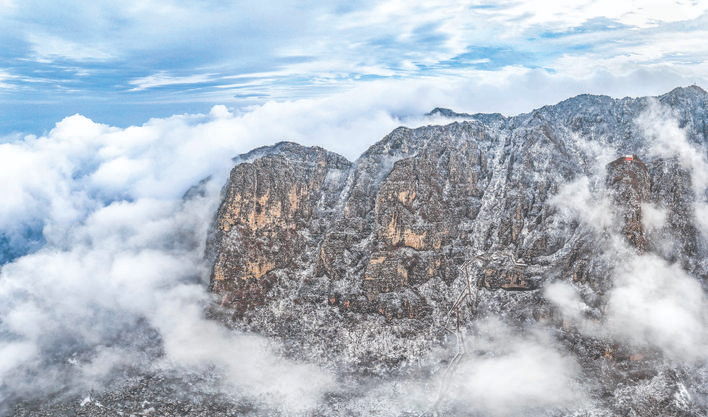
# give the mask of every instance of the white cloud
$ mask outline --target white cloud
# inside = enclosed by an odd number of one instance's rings
[[[202,74],[186,76],[171,76],[164,72],[159,72],[159,73],[129,81],[130,85],[135,85],[137,86],[129,91],[139,91],[157,87],[173,85],[179,85],[203,83],[211,81],[211,74]]]
[[[704,238],[708,237],[708,202],[705,195],[708,190],[708,159],[699,147],[689,141],[684,130],[679,128],[677,119],[668,108],[663,107],[657,101],[652,101],[650,106],[636,122],[646,136],[652,140],[653,145],[650,150],[651,156],[677,157],[681,165],[691,173],[691,183],[695,197],[693,205],[697,225]]]
[[[0,70],[0,89],[13,89],[16,87],[12,84],[6,82],[17,78],[18,77],[13,76],[7,72],[2,70]]]
[[[3,360],[0,360],[0,378],[4,377],[6,373],[14,369],[18,364],[22,364],[34,359],[37,354],[36,347],[30,343],[0,343],[0,356]],[[1,394],[0,399],[2,399]]]
[[[515,415],[523,415],[530,410],[569,407],[579,404],[583,397],[578,385],[573,381],[581,370],[575,361],[542,341],[534,338],[526,339],[496,330],[494,333],[493,346],[485,346],[495,353],[489,356],[474,357],[462,363],[454,381],[457,386],[457,400],[468,405],[472,409],[496,416]],[[478,340],[474,340],[470,346],[483,349]],[[495,322],[495,326],[504,326]]]
[[[64,71],[60,80],[51,80],[56,74],[28,70],[19,75],[29,91],[43,92],[60,84],[87,95],[102,99],[153,90],[149,101],[229,103],[262,103],[265,98],[291,101],[360,87],[359,77],[402,77],[446,84],[453,78],[481,87],[481,92],[508,81],[511,72],[517,78],[544,71],[549,84],[573,86],[570,95],[588,91],[610,94],[631,87],[633,95],[654,94],[680,84],[707,82],[705,75],[706,51],[702,17],[708,6],[690,1],[665,2],[597,1],[548,2],[514,1],[489,2],[444,0],[432,2],[394,0],[348,4],[315,1],[304,8],[289,0],[261,5],[136,1],[117,2],[98,1],[88,7],[77,1],[51,6],[37,0],[17,4],[16,17],[3,22],[14,37],[25,38],[34,48],[23,59],[44,61],[73,60],[91,71],[90,75],[76,73],[68,80]],[[501,112],[509,113],[529,109],[528,104],[517,107],[518,94],[511,89],[504,96],[475,94],[483,104],[486,98],[502,103]],[[124,74],[96,67],[92,62],[109,60],[120,68],[156,71],[152,75],[136,78],[134,70]],[[548,103],[564,98],[551,87],[524,97],[528,101]],[[188,58],[175,63],[174,57],[183,54]],[[174,87],[158,97],[163,86]],[[246,84],[231,82],[246,77]],[[519,82],[518,91],[530,88]],[[34,78],[46,81],[51,82],[29,83]],[[46,13],[34,13],[41,7]]]
[[[697,196],[702,195],[708,187],[708,160],[703,152],[688,141],[685,131],[678,126],[678,121],[669,108],[665,108],[654,99],[650,106],[638,119],[636,123],[643,131],[644,135],[651,140],[653,146],[649,149],[652,157],[678,157],[681,164],[691,172],[692,185]]]
[[[209,199],[188,201],[141,198],[133,202],[121,201],[93,211],[86,220],[62,231],[56,231],[45,248],[4,266],[0,274],[0,316],[4,330],[14,337],[1,346],[0,368],[11,385],[42,387],[60,383],[51,369],[62,370],[62,362],[50,364],[42,361],[28,362],[40,352],[66,358],[77,356],[82,379],[71,382],[69,388],[81,389],[95,386],[118,366],[125,366],[142,355],[139,345],[119,348],[110,347],[122,328],[142,317],[158,331],[164,344],[165,354],[159,364],[162,368],[206,370],[215,365],[230,387],[243,395],[285,410],[300,411],[315,406],[321,394],[332,386],[333,381],[327,373],[313,366],[296,364],[275,356],[269,344],[261,338],[232,333],[217,323],[203,319],[203,308],[208,299],[203,282],[206,272],[202,257],[206,233],[221,186],[212,183],[209,188]],[[35,376],[17,371],[35,364],[48,368]],[[82,357],[84,349],[98,349],[96,358],[86,361]]]
[[[578,0],[570,1],[552,0],[541,3],[525,1],[510,1],[494,2],[493,7],[479,11],[493,20],[503,20],[509,24],[514,23],[522,30],[534,25],[541,25],[548,29],[563,30],[578,26],[587,21],[596,18],[604,18],[641,28],[652,27],[662,23],[690,20],[708,10],[708,6],[695,1],[685,0],[671,1],[657,0],[638,3],[630,0],[602,0],[598,1]]]
[[[620,267],[610,294],[607,309],[607,324],[609,332],[616,338],[644,347],[655,347],[661,349],[667,357],[677,360],[706,360],[706,348],[708,348],[708,304],[700,284],[693,278],[689,276],[677,265],[669,265],[656,256],[648,255],[627,259]]]
[[[0,0],[0,15],[7,14],[11,13],[15,7],[16,5],[14,0]]]
[[[610,200],[600,188],[587,177],[583,177],[563,185],[555,196],[552,197],[551,203],[559,208],[560,212],[569,219],[581,218],[598,236],[613,225],[615,221],[611,211]]]
[[[664,208],[658,207],[652,204],[645,203],[641,205],[642,215],[642,223],[645,229],[650,232],[656,230],[660,229],[665,226],[666,219],[667,213]]]
[[[708,344],[708,304],[700,284],[677,265],[670,265],[655,255],[638,255],[625,251],[619,261],[613,279],[614,285],[609,293],[601,323],[587,318],[586,313],[592,310],[580,298],[579,289],[567,283],[557,282],[545,287],[544,296],[556,305],[565,318],[584,334],[624,343],[637,352],[658,349],[671,361],[705,361]]]
[[[60,37],[44,33],[46,34],[30,34],[28,39],[32,46],[33,51],[37,60],[41,62],[50,62],[59,59],[64,59],[81,62],[94,61],[106,61],[115,57],[102,45],[93,45],[71,41]]]
[[[496,318],[490,317],[475,321],[473,330],[461,332],[458,336],[456,346],[447,346],[439,351],[431,352],[430,356],[435,364],[443,364],[432,376],[419,378],[398,378],[368,389],[365,396],[348,401],[348,410],[362,410],[375,415],[396,416],[413,414],[420,415],[438,415],[459,414],[462,410],[469,415],[500,416],[514,416],[545,415],[563,411],[567,414],[576,409],[581,409],[587,400],[581,380],[581,370],[577,362],[552,341],[551,337],[538,328],[513,329]]]
[[[544,297],[553,302],[563,315],[564,318],[571,320],[574,324],[582,326],[585,332],[597,333],[597,329],[593,326],[590,326],[591,330],[587,329],[589,324],[584,317],[584,313],[590,311],[590,308],[582,301],[576,288],[566,282],[558,281],[549,284],[544,287]]]
[[[230,385],[257,398],[293,411],[303,411],[316,407],[322,393],[335,388],[334,378],[313,365],[296,364],[275,356],[266,340],[258,336],[234,334],[216,322],[203,320],[201,305],[194,303],[194,297],[199,295],[202,290],[185,287],[179,287],[164,295],[156,321],[165,338],[168,366],[184,367],[189,366],[207,366],[214,363],[218,364],[227,378]]]

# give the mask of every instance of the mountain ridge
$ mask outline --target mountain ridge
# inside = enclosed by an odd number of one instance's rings
[[[620,269],[615,246],[630,259],[645,253],[680,265],[691,277],[706,277],[706,266],[700,261],[704,248],[695,216],[690,167],[656,152],[649,113],[673,114],[688,143],[706,148],[705,112],[708,94],[698,87],[679,88],[658,97],[613,99],[606,96],[581,95],[513,117],[468,115],[437,108],[427,115],[470,118],[445,125],[395,129],[350,163],[321,148],[309,148],[284,142],[254,151],[232,170],[219,213],[211,249],[216,255],[210,283],[221,300],[214,314],[234,327],[281,339],[290,355],[330,366],[335,363],[342,375],[387,375],[416,372],[412,362],[432,369],[439,365],[429,355],[458,331],[449,327],[452,313],[464,332],[474,332],[480,317],[495,317],[516,329],[537,326],[559,330],[565,325],[558,308],[544,293],[557,282],[575,287],[589,315],[602,322]],[[617,375],[602,381],[602,358],[613,353],[614,338],[589,336],[575,330],[557,341],[571,351],[583,350],[575,358],[587,367],[585,376],[615,395],[606,401],[600,392],[593,394],[605,409],[619,410],[619,388],[627,381]],[[559,196],[584,191],[611,208],[597,224],[567,212],[582,211]],[[652,228],[644,224],[652,206],[664,211],[666,224]],[[654,358],[629,364],[636,368],[659,366],[663,360]],[[637,387],[653,382],[652,378],[635,381]],[[305,170],[299,166],[304,160],[316,162]],[[370,326],[378,327],[373,339]],[[350,340],[363,341],[353,347]]]
[[[116,317],[111,308],[76,322],[107,333],[96,335],[77,325],[78,340],[62,329],[42,345],[41,363],[28,363],[0,382],[0,414],[19,416],[91,415],[292,415],[629,416],[702,416],[707,414],[708,290],[708,156],[705,121],[708,104],[704,90],[686,86],[656,97],[612,99],[605,96],[581,95],[519,115],[444,119],[442,110],[433,111],[429,126],[396,128],[352,161],[319,147],[308,147],[285,141],[234,157],[234,166],[217,202],[220,185],[211,176],[185,191],[177,216],[157,217],[161,227],[132,225],[127,235],[149,240],[148,258],[138,251],[140,265],[122,261],[119,273],[163,271],[153,254],[167,244],[169,257],[195,268],[171,288],[146,287],[151,306],[139,313]],[[94,276],[92,268],[86,282],[112,283],[113,272]],[[88,242],[104,254],[105,232]],[[109,215],[105,224],[131,224]],[[130,299],[138,294],[131,286],[125,295]],[[206,261],[199,259],[206,239]]]

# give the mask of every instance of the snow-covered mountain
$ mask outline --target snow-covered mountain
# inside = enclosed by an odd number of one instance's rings
[[[600,414],[678,415],[704,412],[703,368],[685,368],[685,361],[704,360],[705,328],[696,335],[674,320],[705,320],[704,279],[708,271],[706,238],[706,114],[708,94],[696,86],[676,89],[658,98],[620,99],[583,95],[515,117],[461,114],[437,108],[429,115],[462,120],[446,125],[396,129],[353,162],[325,150],[284,142],[239,157],[226,187],[208,253],[214,261],[211,289],[220,296],[218,312],[232,326],[281,339],[289,355],[334,368],[343,375],[411,378],[422,373],[440,374],[442,365],[461,358],[448,377],[461,390],[469,389],[464,367],[504,355],[507,342],[489,341],[484,328],[491,319],[534,349],[544,349],[539,358],[525,351],[508,353],[521,357],[508,372],[524,377],[526,368],[545,363],[548,349],[581,367],[568,374],[566,367],[553,377],[568,384],[579,380],[588,399]],[[467,396],[441,394],[436,409],[445,414],[483,393],[473,392]],[[562,408],[573,402],[561,397],[543,404]],[[699,305],[687,307],[684,296],[699,296]],[[523,399],[530,387],[518,387],[515,395]],[[538,331],[546,334],[549,340],[534,340]],[[684,389],[691,400],[677,401]]]
[[[437,124],[415,129],[398,127],[353,161],[324,149],[283,142],[237,156],[207,234],[203,200],[221,185],[207,179],[190,189],[177,207],[153,201],[115,204],[69,234],[79,249],[65,248],[60,263],[49,250],[24,263],[20,257],[36,247],[13,248],[11,238],[0,242],[0,260],[19,259],[6,275],[18,279],[46,263],[46,275],[62,264],[70,273],[103,272],[101,261],[111,266],[94,284],[50,282],[67,287],[61,294],[86,291],[81,301],[102,298],[100,303],[72,306],[72,296],[54,308],[69,325],[89,316],[106,329],[37,330],[40,352],[33,352],[43,363],[0,369],[0,413],[16,416],[121,415],[228,416],[232,415],[697,416],[708,413],[708,303],[706,299],[708,239],[708,93],[693,85],[656,97],[616,99],[585,94],[511,118],[498,114],[467,114],[437,107],[426,116]],[[0,307],[7,323],[0,322],[0,353],[24,358],[18,326],[40,322],[42,309]],[[34,295],[20,287],[7,290],[17,305]],[[133,271],[134,261],[151,285],[139,286],[140,279],[120,280]],[[187,258],[200,251],[205,239],[207,268]],[[130,214],[146,224],[127,228],[121,220]],[[115,245],[111,234],[123,235],[127,244]],[[161,277],[173,273],[171,285]],[[198,286],[209,287],[209,299]],[[114,309],[110,297],[121,297]],[[210,274],[209,284],[198,278]],[[160,292],[151,298],[146,289]]]

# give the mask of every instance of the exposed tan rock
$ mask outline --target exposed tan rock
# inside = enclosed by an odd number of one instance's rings
[[[293,266],[293,261],[309,247],[318,244],[311,238],[323,234],[317,220],[332,214],[336,202],[329,193],[342,187],[351,164],[342,157],[318,148],[306,148],[290,143],[282,143],[273,147],[273,151],[253,161],[239,164],[232,170],[217,217],[213,251],[217,251],[212,276],[212,286],[217,291],[238,291],[241,284],[255,280],[256,285],[274,270]]]

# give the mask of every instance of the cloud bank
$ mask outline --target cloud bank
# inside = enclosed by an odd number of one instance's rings
[[[38,237],[36,241],[0,270],[0,403],[9,404],[18,396],[33,398],[51,393],[70,395],[102,388],[127,369],[144,370],[217,369],[224,391],[291,413],[313,408],[334,382],[332,375],[311,365],[293,363],[274,354],[278,347],[259,337],[234,333],[204,318],[204,306],[211,301],[206,291],[208,272],[203,259],[207,229],[217,208],[220,189],[232,164],[231,157],[258,144],[260,137],[249,133],[248,117],[238,118],[220,106],[207,115],[177,116],[125,129],[98,124],[78,114],[63,120],[49,134],[2,144],[2,191],[9,196],[0,213],[0,231],[13,242]],[[209,175],[213,177],[193,199],[181,198],[187,189]]]

